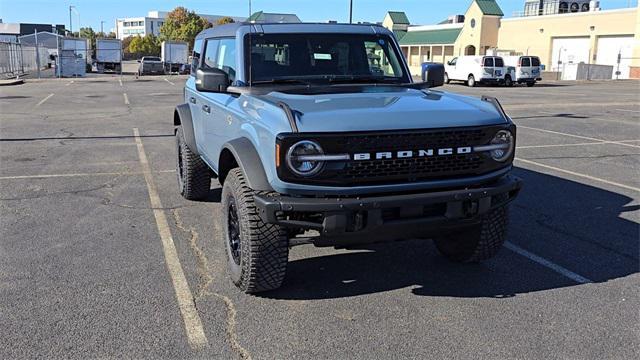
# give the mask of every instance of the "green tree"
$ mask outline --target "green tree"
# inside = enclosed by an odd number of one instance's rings
[[[145,56],[160,56],[160,43],[157,37],[151,34],[144,37],[138,35],[132,38],[128,46],[129,53],[134,54],[138,57]]]
[[[176,7],[173,11],[169,12],[160,31],[160,37],[161,41],[169,40],[170,41],[183,41],[189,43],[190,47],[193,47],[193,43],[196,36],[199,33],[204,29],[212,27],[212,24],[194,12],[182,7]]]
[[[222,25],[226,24],[235,23],[235,22],[233,19],[233,18],[227,16],[222,18],[221,18],[216,21],[216,25]]]

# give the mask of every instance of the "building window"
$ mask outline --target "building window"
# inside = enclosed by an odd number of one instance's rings
[[[132,24],[129,22],[124,22],[123,25],[124,27],[128,27]]]
[[[476,24],[476,20],[475,19],[471,19],[471,20],[470,24],[471,28],[475,28]]]

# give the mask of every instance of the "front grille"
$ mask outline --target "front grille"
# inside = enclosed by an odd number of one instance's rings
[[[413,181],[435,177],[450,176],[473,173],[482,168],[484,162],[483,156],[475,154],[467,154],[463,155],[444,156],[429,158],[399,159],[390,159],[367,161],[349,162],[346,164],[345,171],[342,177],[353,181],[360,179],[364,179],[367,181],[373,181],[377,178],[399,177],[408,181]]]
[[[376,160],[372,155],[371,160],[358,161],[352,160],[336,163],[328,163],[320,175],[310,179],[299,178],[288,173],[285,168],[280,168],[279,173],[282,180],[290,182],[337,186],[356,186],[390,184],[424,181],[455,179],[486,174],[504,167],[505,163],[499,163],[491,159],[488,153],[469,153],[467,154],[441,155],[420,157],[383,159]],[[327,154],[342,154],[347,153],[351,155],[363,153],[373,154],[380,152],[415,151],[433,149],[470,147],[488,144],[498,131],[506,126],[490,126],[490,127],[385,132],[367,133],[315,134],[289,134],[293,139],[286,136],[280,138],[281,145],[286,149],[301,137],[319,142]]]

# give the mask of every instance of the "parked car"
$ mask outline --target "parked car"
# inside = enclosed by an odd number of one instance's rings
[[[165,72],[163,63],[159,57],[145,56],[138,60],[139,64],[138,73],[139,76],[150,74],[163,74]]]
[[[512,82],[520,84],[525,83],[530,87],[534,86],[536,82],[542,80],[541,76],[542,66],[539,57],[535,56],[530,56],[508,56],[503,58],[506,65],[514,68],[513,72],[509,72],[505,76],[510,78]]]
[[[195,39],[193,68],[184,88],[184,102],[173,111],[176,140],[178,190],[189,201],[209,198],[213,177],[221,184],[221,244],[225,249],[229,275],[238,288],[249,294],[278,288],[286,276],[289,248],[309,243],[319,247],[343,247],[410,239],[433,239],[440,253],[455,262],[478,262],[495,256],[506,240],[508,204],[515,199],[521,187],[521,180],[511,175],[516,145],[516,127],[494,97],[473,98],[430,89],[444,84],[444,65],[432,64],[425,70],[425,83],[414,83],[402,52],[392,32],[378,25],[312,24],[262,24],[256,37],[254,24],[229,24],[202,31]],[[369,47],[381,60],[366,54]]]
[[[495,85],[504,83],[506,70],[504,60],[498,56],[460,56],[449,61],[445,66],[445,83],[452,81],[464,81],[468,86],[473,87],[479,84],[491,84]]]

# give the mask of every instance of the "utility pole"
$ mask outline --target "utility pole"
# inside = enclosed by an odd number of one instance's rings
[[[41,68],[39,52],[38,39],[38,32],[36,28],[34,38],[35,36],[35,53],[36,63],[38,78],[39,80],[41,77]]]
[[[103,26],[104,22],[105,21],[100,21],[101,25],[101,32],[103,35],[104,36]]]
[[[353,22],[353,0],[350,0],[350,24],[354,23]]]
[[[72,18],[72,10],[73,6],[70,5],[69,8],[69,20],[70,28],[69,30],[71,34],[72,37],[73,35]]]

